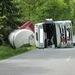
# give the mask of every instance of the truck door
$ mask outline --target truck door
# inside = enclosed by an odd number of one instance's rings
[[[72,26],[70,22],[66,22],[65,24],[66,34],[66,38],[67,42],[66,46],[69,47],[73,47],[73,35],[72,30]]]

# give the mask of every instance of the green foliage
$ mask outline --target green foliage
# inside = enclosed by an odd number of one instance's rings
[[[75,16],[74,12],[75,14],[75,8],[74,10],[75,4],[75,0],[19,0],[20,4],[22,5],[22,9],[24,14],[23,14],[25,19],[23,20],[28,19],[34,22],[34,23],[42,21],[46,18],[53,18],[55,20],[63,20],[70,19],[74,19],[74,14]]]
[[[75,36],[75,26],[73,26],[73,33]]]
[[[18,5],[17,3],[13,2],[13,0],[1,0],[0,3],[0,34],[3,35],[3,40],[6,41],[7,41],[9,33],[14,29],[16,28],[17,24],[18,24],[22,21],[20,21],[21,14],[20,9],[21,9]]]
[[[0,0],[0,35],[4,36],[2,37],[4,41],[8,39],[7,38],[9,34],[12,30],[16,29],[18,25],[19,25],[23,22],[25,22],[25,20],[31,20],[33,24],[34,23],[41,22],[47,18],[52,18],[54,20],[66,20],[68,19],[73,21],[73,25],[75,25],[75,0]]]

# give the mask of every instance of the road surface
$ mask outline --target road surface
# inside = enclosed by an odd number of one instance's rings
[[[1,61],[0,62],[0,75],[75,75],[75,48],[68,48],[56,49],[49,48],[45,49],[37,49],[23,54],[13,57],[12,58]]]

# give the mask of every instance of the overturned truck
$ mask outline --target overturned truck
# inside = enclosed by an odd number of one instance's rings
[[[73,35],[72,28],[72,24],[70,20],[62,21],[55,21],[50,20],[40,23],[35,24],[35,39],[36,47],[41,48],[45,48],[54,46],[55,47],[59,48],[64,47],[62,48],[69,47],[73,47]]]

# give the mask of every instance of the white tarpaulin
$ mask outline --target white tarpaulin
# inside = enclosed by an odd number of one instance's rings
[[[9,36],[9,40],[12,46],[16,47],[17,48],[18,48],[26,44],[35,45],[34,33],[30,30],[24,29],[18,29],[20,30],[16,30],[12,32]]]

